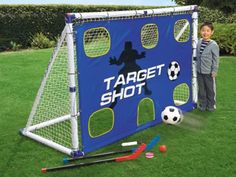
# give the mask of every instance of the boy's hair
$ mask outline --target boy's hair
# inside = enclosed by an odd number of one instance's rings
[[[213,32],[214,28],[214,27],[212,23],[210,22],[205,22],[200,26],[200,30],[205,26],[209,27]]]

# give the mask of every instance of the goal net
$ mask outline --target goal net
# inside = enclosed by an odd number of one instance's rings
[[[73,135],[71,119],[71,107],[74,107],[71,103],[71,99],[69,90],[70,86],[68,53],[66,35],[67,37],[66,26],[61,34],[60,38],[58,41],[56,48],[55,48],[41,84],[37,95],[31,112],[25,129],[21,130],[23,135],[25,135],[42,143],[57,149],[69,155],[73,152],[73,147],[72,140],[74,136],[77,137],[80,135]],[[78,104],[78,97],[76,97],[76,104]],[[75,69],[76,71],[76,65],[74,65]],[[75,77],[78,75],[74,75]]]

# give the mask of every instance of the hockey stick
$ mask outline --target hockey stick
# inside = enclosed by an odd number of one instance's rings
[[[157,136],[153,138],[150,142],[151,143],[148,143],[146,148],[145,151],[150,151],[160,140],[160,135],[157,135]]]
[[[89,158],[103,157],[105,156],[118,154],[125,153],[130,153],[134,151],[132,150],[124,150],[122,151],[114,151],[108,152],[97,154],[87,156],[83,156],[76,158],[65,158],[63,161],[64,164],[69,164],[67,163],[73,162],[78,160],[91,159]]]
[[[85,163],[73,164],[61,166],[48,168],[42,168],[41,171],[43,173],[49,172],[62,170],[67,169],[79,168],[79,167],[92,165],[95,164],[107,162],[121,162],[135,159],[145,150],[146,146],[146,144],[142,143],[131,155],[123,156],[109,159],[105,159],[91,162]]]

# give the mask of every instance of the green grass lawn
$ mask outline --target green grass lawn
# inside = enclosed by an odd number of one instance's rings
[[[194,111],[185,115],[184,122],[179,126],[169,126],[162,124],[148,129],[131,136],[127,137],[124,141],[131,141],[135,140],[142,141],[146,143],[159,133],[162,139],[159,144],[163,144],[167,145],[168,151],[164,154],[158,153],[158,146],[154,147],[153,151],[156,156],[152,159],[146,159],[143,153],[137,160],[120,163],[107,163],[71,170],[42,174],[40,171],[42,167],[48,167],[62,164],[62,160],[65,155],[24,137],[18,134],[19,129],[25,127],[28,117],[41,80],[53,49],[47,49],[45,50],[29,50],[17,52],[12,52],[0,53],[0,158],[0,176],[7,177],[29,177],[44,176],[71,177],[75,176],[86,177],[148,177],[152,176],[169,177],[236,177],[236,110],[235,106],[236,98],[236,86],[235,73],[236,57],[221,57],[220,68],[217,80],[217,109],[214,113]],[[122,149],[119,145],[122,141],[120,141],[97,151],[103,152]]]

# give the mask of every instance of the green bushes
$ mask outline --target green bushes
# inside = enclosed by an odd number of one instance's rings
[[[138,9],[142,9],[146,7],[142,6],[97,6],[89,5],[85,6],[81,5],[0,5],[0,51],[5,50],[11,47],[10,45],[10,41],[13,41],[18,44],[22,45],[23,49],[31,46],[31,40],[34,35],[41,32],[48,38],[52,41],[56,36],[60,35],[65,23],[64,17],[66,13],[71,12],[108,11],[121,10]]]
[[[10,39],[8,41],[4,41],[4,44],[0,44],[0,45],[6,45],[10,41],[15,41],[13,42],[19,43],[25,48],[30,47],[31,43],[32,36],[33,36],[37,33],[41,32],[47,35],[48,38],[53,39],[53,37],[58,35],[63,28],[64,24],[64,11],[61,9],[54,6],[50,9],[49,7],[37,6],[26,6],[20,5],[22,6],[0,6],[0,36]]]
[[[39,48],[50,47],[52,46],[55,39],[55,37],[59,36],[65,24],[64,17],[65,13],[70,12],[112,11],[119,10],[146,9],[144,8],[158,8],[156,7],[134,6],[94,6],[90,5],[85,6],[81,5],[23,5],[0,5],[0,51],[11,49],[17,50],[20,48],[35,47]],[[199,22],[209,21],[217,23],[215,32],[214,38],[219,44],[222,53],[233,54],[235,55],[235,38],[236,34],[235,30],[236,18],[236,13],[228,16],[217,10],[211,10],[201,6],[199,16]],[[223,25],[217,24],[219,23],[224,23]]]
[[[10,49],[14,51],[18,51],[22,46],[21,45],[16,43],[16,42],[11,41],[10,44]]]
[[[214,41],[215,39],[219,45],[222,54],[231,54],[235,56],[236,56],[236,23],[231,23],[233,24],[215,24],[215,31],[213,37]]]
[[[32,38],[31,47],[35,48],[39,48],[40,49],[53,47],[55,45],[55,41],[51,40],[45,36],[41,31],[40,33],[36,33]]]
[[[230,23],[236,23],[236,13],[229,16],[228,16],[222,12],[218,10],[212,10],[208,8],[204,7],[200,7],[199,14],[199,22],[201,23],[207,21],[215,23],[225,23],[223,24]]]

